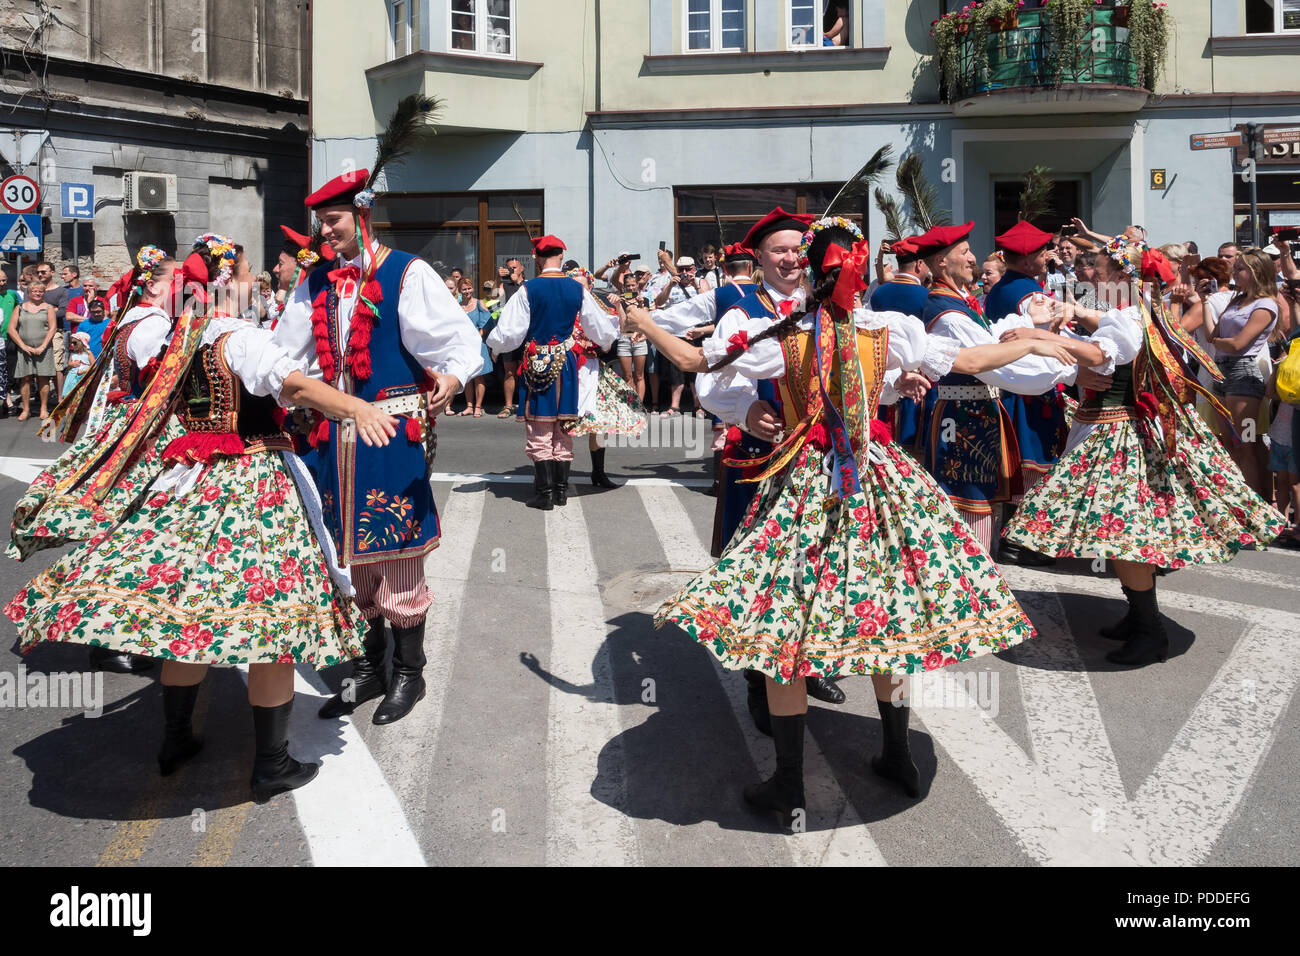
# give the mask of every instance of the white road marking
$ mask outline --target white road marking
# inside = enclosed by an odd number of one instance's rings
[[[885,866],[885,859],[837,781],[817,741],[809,734],[805,742],[804,774],[810,829],[791,838],[788,846],[798,865]],[[669,487],[642,487],[638,489],[672,571],[699,571],[714,564],[677,495]],[[775,756],[771,742],[754,728],[747,706],[747,688],[742,674],[726,670],[712,657],[719,678],[760,778],[769,777],[775,770]]]
[[[1175,611],[1184,611],[1239,620],[1269,630],[1279,630],[1300,633],[1300,614],[1265,606],[1256,606],[1207,597],[1187,591],[1176,590],[1163,579],[1157,579],[1158,603],[1166,616]],[[1113,576],[1061,575],[1017,567],[1000,566],[1001,573],[1014,590],[1069,591],[1110,598],[1123,603],[1119,582]]]
[[[322,753],[320,773],[311,783],[291,792],[296,804],[298,819],[309,844],[314,866],[425,866],[420,846],[405,817],[399,801],[356,728],[348,720],[340,723],[318,719],[316,712],[330,693],[318,674],[306,666],[295,669],[295,699],[289,731],[290,754],[300,758],[307,753]],[[246,681],[248,668],[240,667]]]
[[[1279,574],[1236,566],[1213,564],[1199,566],[1178,573],[1205,573],[1215,577],[1228,579],[1245,584],[1289,590],[1294,590],[1300,582],[1294,575]]]
[[[464,602],[471,573],[472,554],[479,532],[487,492],[466,490],[461,486],[455,486],[439,516],[444,533],[440,546],[427,556],[424,568],[433,599],[427,618],[424,644],[428,663],[424,671],[427,695],[400,723],[380,730],[375,736],[375,755],[396,779],[395,787],[416,829],[422,833],[427,809],[429,784],[448,692],[451,684],[461,631]],[[367,707],[363,712],[368,721],[371,711]]]
[[[1037,766],[1082,808],[1112,810],[1128,799],[1089,675],[1080,655],[1058,594],[1035,592],[1020,597],[1020,602],[1039,632],[1037,637],[1018,646],[1016,672],[1021,689],[1030,741]]]
[[[549,865],[637,865],[640,861],[633,825],[621,808],[626,805],[625,757],[618,739],[622,729],[614,692],[604,605],[596,583],[598,578],[580,499],[570,498],[567,505],[545,513],[551,645],[550,672],[559,679],[580,687],[591,685],[590,696],[568,692],[553,684],[549,692],[546,762],[548,815],[546,860]],[[616,770],[601,777],[598,765],[601,751],[613,747],[607,757]],[[593,780],[603,788],[599,800],[592,794]]]
[[[40,459],[17,457],[0,457],[0,475],[11,478],[29,485],[40,473],[54,463],[55,459]]]
[[[492,484],[530,484],[535,480],[532,474],[468,473],[456,473],[435,473],[431,475],[431,482],[462,484],[480,482]],[[676,486],[692,488],[708,488],[713,484],[711,479],[626,478],[619,477],[620,486],[643,487],[669,487]],[[591,490],[591,486],[582,472],[575,472],[570,479],[570,496],[580,495]]]
[[[1131,857],[1094,832],[1090,812],[1031,761],[991,717],[974,705],[961,683],[953,681],[944,693],[944,700],[954,706],[913,708],[924,717],[925,728],[972,782],[1025,851],[1039,863],[1053,865],[1126,866],[1136,863]]]
[[[1251,785],[1278,732],[1280,723],[1300,682],[1300,655],[1295,654],[1296,629],[1281,630],[1256,627],[1240,639],[1149,778],[1142,784],[1128,810],[1132,822],[1126,837],[1133,855],[1145,864],[1163,866],[1203,865]]]

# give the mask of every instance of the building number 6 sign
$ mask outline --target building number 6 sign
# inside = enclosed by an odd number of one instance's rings
[[[33,212],[39,207],[41,198],[40,189],[36,182],[27,176],[15,175],[7,178],[0,182],[0,201],[10,213],[24,214]]]

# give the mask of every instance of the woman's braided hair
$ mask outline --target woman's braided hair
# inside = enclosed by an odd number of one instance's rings
[[[840,266],[827,271],[822,268],[828,249],[835,244],[848,251],[857,238],[850,230],[836,226],[830,226],[819,231],[809,247],[807,255],[814,288],[807,304],[813,308],[830,299],[840,275]],[[761,332],[750,341],[750,345],[771,338],[784,336],[797,327],[798,323],[807,313],[808,309],[802,312],[795,312]],[[738,350],[729,352],[724,358],[709,368],[710,372],[721,370],[737,360],[743,352]]]

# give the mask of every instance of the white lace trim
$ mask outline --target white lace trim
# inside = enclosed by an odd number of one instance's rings
[[[919,371],[932,381],[937,381],[950,373],[955,360],[962,350],[960,341],[940,336],[927,336],[925,350]]]

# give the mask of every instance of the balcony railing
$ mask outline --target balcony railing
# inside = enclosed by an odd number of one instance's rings
[[[1057,36],[1050,14],[1041,9],[1022,9],[1016,26],[988,34],[980,50],[974,36],[969,33],[961,37],[956,75],[946,81],[949,102],[1007,91],[1027,92],[1034,89],[1089,86],[1141,90],[1141,68],[1130,52],[1127,28],[1115,25],[1116,10],[1099,7],[1092,15],[1087,29],[1074,39]]]

